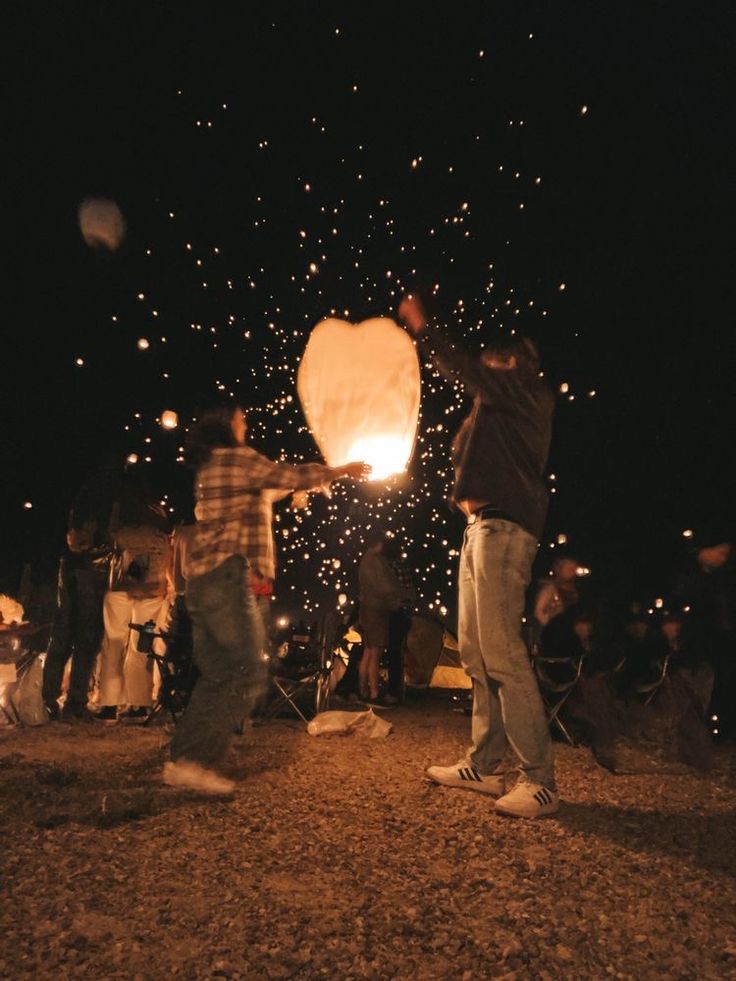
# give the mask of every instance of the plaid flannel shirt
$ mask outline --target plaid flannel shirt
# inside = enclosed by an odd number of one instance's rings
[[[258,577],[275,579],[275,550],[272,529],[272,503],[284,494],[272,493],[313,488],[329,482],[334,472],[329,467],[319,464],[292,465],[270,460],[246,445],[231,448],[215,448],[209,460],[197,471],[195,483],[195,514],[197,522],[188,558],[188,577],[199,576],[216,568],[232,555],[242,555],[249,561],[252,572]]]

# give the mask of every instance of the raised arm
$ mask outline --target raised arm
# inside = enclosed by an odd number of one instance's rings
[[[444,376],[451,381],[459,381],[471,396],[479,395],[488,403],[516,397],[520,388],[517,370],[498,370],[485,366],[480,360],[469,355],[452,341],[441,327],[427,318],[420,300],[416,295],[409,294],[402,300],[397,313],[412,335],[421,343]]]

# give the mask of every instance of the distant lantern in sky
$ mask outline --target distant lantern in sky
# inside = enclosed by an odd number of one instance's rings
[[[114,252],[121,244],[125,235],[126,227],[124,218],[117,204],[112,200],[101,198],[85,198],[80,205],[78,214],[79,225],[82,236],[87,245],[93,248],[103,248]]]
[[[165,410],[161,415],[161,420],[160,418],[161,426],[165,429],[172,430],[178,427],[178,416],[176,412],[172,410]]]
[[[414,344],[406,333],[388,318],[375,318],[357,325],[334,319],[323,320],[312,330],[298,371],[297,386],[299,395],[310,429],[328,465],[339,466],[352,461],[365,461],[374,468],[370,479],[381,480],[405,471],[412,453],[416,436],[420,397],[420,371]]]

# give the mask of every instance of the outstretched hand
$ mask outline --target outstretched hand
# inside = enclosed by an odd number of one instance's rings
[[[419,298],[416,294],[409,293],[404,296],[398,308],[398,317],[405,325],[412,335],[417,336],[423,332],[427,324],[426,314],[423,306]]]
[[[372,467],[364,462],[354,462],[346,464],[341,470],[340,476],[345,476],[356,480],[360,480],[368,477],[372,471]]]

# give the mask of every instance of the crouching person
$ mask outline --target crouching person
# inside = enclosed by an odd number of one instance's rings
[[[264,628],[251,586],[251,568],[273,580],[275,564],[271,523],[273,490],[309,489],[345,476],[364,477],[368,469],[362,464],[348,464],[338,469],[316,464],[291,465],[272,461],[245,445],[246,417],[238,405],[232,404],[205,411],[190,432],[187,449],[188,463],[195,468],[196,523],[187,561],[186,602],[192,624],[194,661],[200,672],[185,713],[176,729],[171,744],[171,761],[164,765],[164,783],[212,794],[231,794],[235,783],[214,771],[226,757],[234,731],[262,691],[264,675],[261,654],[264,644]]]

